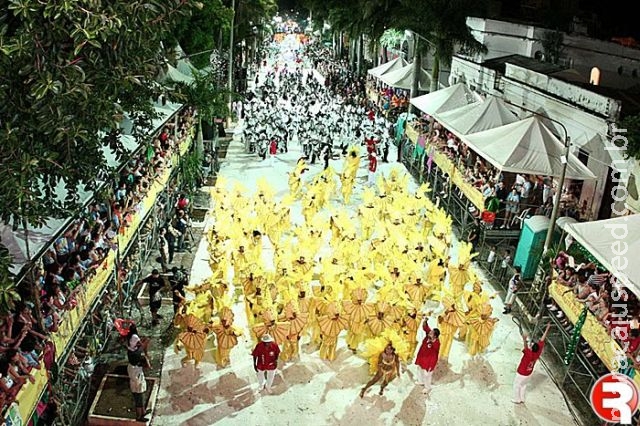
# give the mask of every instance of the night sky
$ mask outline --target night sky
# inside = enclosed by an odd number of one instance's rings
[[[640,26],[636,14],[630,9],[635,2],[624,0],[543,0],[542,3],[547,4],[547,9],[533,15],[530,10],[523,10],[522,5],[527,3],[527,0],[494,0],[493,3],[499,6],[491,8],[499,14],[491,17],[499,20],[501,16],[506,19],[531,22],[536,21],[542,26],[564,30],[568,30],[572,17],[576,15],[583,17],[588,24],[590,36],[603,39],[609,39],[613,37],[634,37],[640,42]],[[292,9],[300,9],[301,0],[278,0],[281,12]],[[429,1],[427,0],[415,0],[419,1]]]

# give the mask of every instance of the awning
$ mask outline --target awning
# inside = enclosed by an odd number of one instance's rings
[[[518,121],[518,118],[511,112],[503,101],[496,97],[491,96],[484,101],[480,101],[452,110],[442,113],[436,113],[434,116],[443,126],[453,132],[459,137],[470,134],[492,129]]]
[[[390,86],[396,88],[411,90],[414,78],[415,69],[413,64],[409,64],[398,70],[385,73],[380,77],[381,81]],[[431,77],[425,69],[420,68],[420,74],[418,82],[418,91],[428,91],[430,86]]]
[[[560,176],[563,165],[561,158],[565,152],[564,144],[536,117],[531,117],[519,121],[489,130],[464,136],[462,140],[481,156],[499,169],[506,172],[551,176],[556,177]],[[579,180],[596,179],[595,175],[573,154],[569,154],[566,178]]]
[[[586,249],[609,271],[613,274],[632,292],[637,296],[640,296],[640,262],[636,262],[636,257],[640,250],[640,213],[635,215],[618,217],[611,219],[590,222],[576,223],[567,225],[565,229],[570,235]]]
[[[423,112],[430,115],[441,113],[465,106],[477,100],[472,91],[463,83],[456,84],[415,98],[410,99],[411,104]]]
[[[368,74],[372,75],[379,78],[384,74],[390,72],[406,67],[407,63],[402,57],[398,57],[394,59],[378,66],[368,70]]]

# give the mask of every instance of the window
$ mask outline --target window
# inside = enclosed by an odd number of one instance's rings
[[[583,149],[581,147],[578,151],[578,155],[577,156],[580,161],[586,166],[588,165],[589,155],[589,153]]]
[[[542,51],[538,50],[534,53],[534,58],[539,61],[544,61],[544,55]]]
[[[617,71],[619,75],[622,75],[624,71],[624,68],[621,66],[619,66]]]
[[[632,70],[632,76],[633,78],[637,78],[638,76],[638,71],[639,70],[636,69]]]

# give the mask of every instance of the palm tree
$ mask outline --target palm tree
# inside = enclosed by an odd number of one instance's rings
[[[405,27],[419,34],[429,41],[430,47],[433,53],[433,62],[430,91],[438,90],[439,77],[441,64],[449,65],[457,48],[468,54],[472,54],[486,51],[486,47],[475,39],[466,23],[467,16],[478,16],[483,14],[485,6],[485,0],[431,0],[427,2],[416,2],[412,0],[399,0],[402,6],[398,12],[398,23],[402,23]]]

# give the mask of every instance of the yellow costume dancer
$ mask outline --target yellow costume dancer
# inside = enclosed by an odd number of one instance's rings
[[[423,315],[419,313],[412,305],[406,310],[405,314],[402,318],[401,329],[403,333],[403,337],[409,346],[409,353],[414,354],[417,346],[417,336],[420,325],[422,322]]]
[[[400,364],[402,361],[407,362],[412,355],[409,346],[395,330],[387,330],[379,336],[366,341],[365,350],[362,355],[369,361],[370,369],[370,374],[374,375],[372,379],[363,387],[360,393],[360,397],[363,397],[367,389],[382,379],[381,387],[378,394],[383,395],[385,387],[400,374]]]
[[[416,276],[414,280],[409,284],[405,284],[404,288],[406,293],[409,297],[410,301],[416,309],[420,309],[426,301],[431,291],[427,284],[423,282],[421,276]]]
[[[440,331],[440,347],[439,356],[443,359],[448,359],[453,339],[457,331],[464,327],[465,323],[465,319],[463,314],[457,307],[454,299],[450,294],[446,294],[442,300],[445,310],[438,318],[438,322]]]
[[[360,158],[357,146],[351,146],[346,157],[345,158],[342,173],[340,174],[341,186],[341,191],[344,203],[349,204],[356,176],[360,163]]]
[[[367,318],[373,314],[373,307],[366,303],[367,296],[367,292],[365,288],[360,287],[351,291],[351,300],[343,301],[343,305],[344,311],[348,319],[348,330],[346,338],[346,342],[349,348],[355,353],[359,345],[367,337]]]
[[[186,352],[186,356],[181,361],[183,368],[187,362],[193,360],[196,367],[198,366],[204,356],[205,350],[205,344],[209,330],[201,320],[193,315],[180,316],[177,320],[177,325],[181,330],[177,337],[177,341],[181,343],[184,347]]]
[[[322,342],[320,348],[320,358],[331,361],[335,360],[338,336],[342,330],[345,330],[348,326],[348,322],[346,318],[342,316],[337,301],[329,303],[326,310],[328,312],[318,318],[318,324],[320,329]]]
[[[480,316],[473,318],[468,321],[469,327],[469,331],[466,342],[469,354],[472,356],[480,355],[488,348],[495,325],[499,320],[498,318],[491,318],[492,308],[489,303],[484,303],[480,309]]]
[[[289,328],[280,357],[283,361],[286,361],[298,358],[299,354],[299,342],[302,331],[305,329],[308,321],[308,313],[300,312],[300,310],[296,298],[292,298],[288,293],[285,296],[285,303],[283,315],[283,320],[289,323]]]
[[[217,346],[214,356],[214,359],[217,365],[222,368],[228,366],[230,363],[230,351],[238,344],[238,337],[242,335],[242,331],[240,328],[233,325],[234,316],[230,308],[230,302],[227,298],[223,303],[225,305],[220,311],[219,320],[212,326],[212,331],[216,334]]]
[[[446,261],[439,257],[435,257],[429,264],[427,275],[427,282],[431,289],[435,300],[440,300],[446,273]]]
[[[393,329],[396,325],[394,316],[390,312],[390,304],[385,301],[380,301],[375,304],[373,314],[368,317],[367,322],[370,332],[372,336],[380,336],[382,332],[388,329]]]
[[[266,306],[263,310],[261,316],[262,321],[252,327],[252,332],[258,342],[264,334],[269,334],[279,346],[283,345],[286,341],[289,330],[289,323],[282,321],[276,321],[277,316],[276,316],[274,307]]]
[[[300,159],[297,163],[295,168],[293,172],[289,173],[288,186],[289,184],[290,193],[296,200],[300,198],[301,194],[302,178],[302,174],[308,169],[304,160],[305,159]]]
[[[450,280],[449,281],[455,299],[457,303],[462,303],[464,287],[471,278],[470,264],[472,259],[477,254],[471,255],[472,246],[470,243],[460,242],[458,252],[458,261],[457,265],[449,265]]]
[[[364,189],[363,194],[363,204],[358,209],[358,216],[360,219],[363,239],[368,240],[372,237],[375,230],[378,224],[378,219],[379,213],[375,206],[375,193],[370,187]]]

